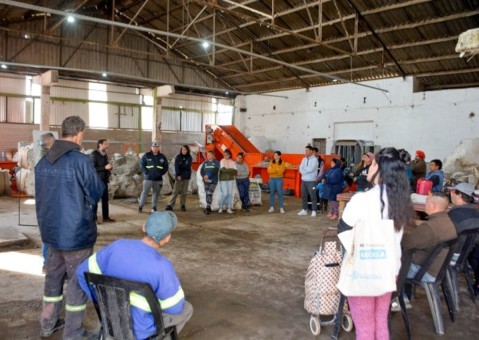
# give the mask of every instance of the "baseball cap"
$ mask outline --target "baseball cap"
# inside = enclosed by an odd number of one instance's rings
[[[474,186],[468,183],[460,183],[453,187],[448,187],[448,189],[451,189],[456,190],[469,196],[474,197]]]
[[[156,211],[151,213],[147,220],[146,224],[145,229],[147,235],[154,239],[155,242],[158,242],[173,232],[177,224],[177,218],[175,214],[171,211],[167,211],[161,212]]]
[[[427,158],[426,157],[425,153],[421,150],[417,150],[416,153],[417,156],[423,159]]]
[[[157,141],[153,141],[155,142],[152,142],[151,146],[154,147],[159,147],[160,146],[158,142]]]

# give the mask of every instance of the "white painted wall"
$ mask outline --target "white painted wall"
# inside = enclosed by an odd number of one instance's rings
[[[270,140],[273,149],[288,153],[303,153],[305,144],[312,143],[312,138],[327,138],[327,150],[331,150],[334,139],[359,139],[372,140],[377,145],[404,148],[413,154],[417,148],[425,151],[428,160],[435,158],[444,159],[459,143],[462,138],[479,138],[479,88],[462,89],[413,93],[413,79],[409,77],[374,81],[363,83],[389,90],[389,95],[379,91],[355,85],[347,84],[313,88],[308,93],[304,90],[296,90],[271,93],[275,96],[284,96],[288,98],[254,95],[237,98],[235,125],[247,136],[264,136]],[[240,108],[246,108],[246,112],[240,112]],[[471,111],[476,116],[470,117]]]

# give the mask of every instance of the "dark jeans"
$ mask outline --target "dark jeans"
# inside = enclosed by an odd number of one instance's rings
[[[236,180],[237,186],[242,204],[242,207],[246,209],[250,207],[251,203],[250,204],[249,191],[250,183],[249,178],[245,179]]]
[[[76,270],[79,264],[90,256],[93,252],[93,248],[88,248],[76,251],[63,251],[48,247],[47,260],[45,265],[46,271],[43,302],[43,309],[41,315],[41,329],[47,331],[53,329],[59,317],[63,301],[63,288],[66,277],[68,279],[65,309],[65,326],[63,334],[63,339],[75,339],[80,338],[83,331],[82,322],[86,307],[87,297],[85,293],[78,284],[77,279]]]
[[[109,196],[108,183],[105,183],[105,189],[101,198],[102,210],[102,215],[103,219],[109,218]],[[98,220],[97,216],[98,204],[94,204],[93,208],[95,219],[96,220]]]

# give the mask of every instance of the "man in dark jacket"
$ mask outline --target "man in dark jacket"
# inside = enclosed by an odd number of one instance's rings
[[[63,339],[82,339],[88,332],[82,328],[82,321],[86,305],[87,297],[78,285],[77,278],[75,272],[78,265],[92,254],[97,235],[97,228],[94,218],[93,205],[97,204],[104,191],[105,187],[96,172],[89,157],[80,152],[80,146],[83,139],[85,128],[85,122],[79,116],[69,116],[62,123],[62,140],[55,141],[51,148],[35,167],[36,210],[38,223],[43,243],[48,246],[43,304],[43,308],[41,316],[41,337],[49,337],[57,330],[64,327]],[[68,279],[65,320],[58,318],[62,305],[63,287],[66,277]]]
[[[109,211],[109,197],[108,184],[111,171],[113,167],[109,160],[107,153],[108,151],[109,143],[107,139],[100,139],[97,143],[97,150],[93,151],[91,155],[92,161],[95,168],[100,178],[105,185],[106,188],[101,198],[102,204],[102,210],[103,222],[115,222],[115,219],[110,218]],[[98,205],[94,206],[95,219],[98,221],[97,215]]]
[[[166,210],[173,210],[174,204],[175,206],[177,196],[181,191],[181,199],[180,197],[181,209],[182,211],[186,211],[186,197],[188,189],[189,181],[191,177],[191,172],[192,158],[190,154],[190,149],[188,145],[183,145],[181,148],[180,153],[176,156],[175,161],[175,182],[172,196],[167,206],[166,205]]]
[[[141,213],[147,197],[151,189],[153,189],[152,206],[152,212],[157,210],[157,205],[158,197],[162,187],[163,181],[162,182],[163,175],[167,173],[168,169],[168,162],[166,157],[160,152],[159,143],[155,141],[151,146],[151,151],[145,153],[140,162],[141,169],[144,175],[143,188],[140,199],[138,210]]]

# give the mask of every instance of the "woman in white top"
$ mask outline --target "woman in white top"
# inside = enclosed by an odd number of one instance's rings
[[[232,155],[231,151],[229,149],[225,149],[223,153],[223,158],[220,162],[219,180],[220,186],[221,195],[219,208],[218,213],[222,213],[226,204],[227,209],[227,213],[233,213],[232,208],[232,196],[233,186],[237,172],[237,167],[235,161],[231,159]]]
[[[394,148],[385,148],[380,151],[372,161],[367,177],[368,181],[374,185],[369,191],[355,194],[347,205],[338,226],[339,232],[354,227],[358,222],[363,221],[382,219],[390,219],[394,221],[395,233],[394,237],[396,265],[396,275],[398,274],[401,264],[401,241],[404,225],[414,225],[414,212],[410,198],[410,193],[405,164],[401,159],[398,151]],[[355,326],[357,340],[378,340],[389,339],[389,334],[387,318],[391,299],[391,292],[377,296],[348,296],[348,301]]]

